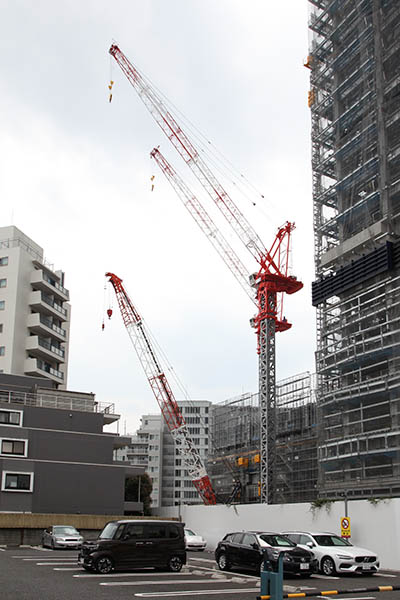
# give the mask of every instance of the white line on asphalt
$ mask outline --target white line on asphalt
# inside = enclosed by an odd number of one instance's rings
[[[206,562],[215,564],[216,562],[215,560],[200,558],[195,558],[191,557],[190,556],[189,561],[193,561],[193,560],[197,562]]]
[[[5,551],[5,549],[4,548],[0,548],[0,551]]]
[[[327,580],[333,580],[340,579],[340,577],[332,576],[327,576],[313,573],[312,577],[315,578]]]
[[[398,577],[398,575],[388,574],[381,572],[379,573],[375,573],[373,577],[383,577],[394,578]]]
[[[56,568],[58,567],[54,568],[53,570],[58,571],[75,571],[80,567],[70,568]]]
[[[132,573],[130,572],[126,572],[106,574],[85,573],[76,575],[73,577],[82,578],[97,578],[104,577],[108,578],[117,577],[157,577],[157,575],[162,576],[175,576],[179,578],[183,576],[187,576],[188,574],[187,572],[181,573],[158,573],[154,571],[149,573],[137,572]]]
[[[197,566],[196,569],[200,570],[211,571],[219,574],[222,576],[233,576],[243,578],[255,579],[259,579],[259,575],[246,575],[241,573],[237,573],[232,571],[221,571],[217,569],[209,569],[211,568]]]
[[[53,561],[60,561],[61,559],[61,557],[55,558],[49,558],[43,559],[45,558],[40,559],[39,557],[34,557],[36,558],[24,558],[21,560],[26,561],[36,561],[40,560]],[[63,562],[64,560],[66,561],[73,562],[77,563],[77,558],[62,558]]]
[[[223,594],[239,594],[251,592],[259,592],[261,588],[257,587],[258,588],[236,589],[214,590],[191,590],[185,591],[163,592],[152,593],[152,592],[143,593],[139,593],[133,594],[138,597],[151,598],[173,597],[182,596],[209,595],[217,595],[221,596]]]
[[[226,585],[226,581],[220,581],[213,579],[197,579],[199,580],[191,579],[181,580],[180,579],[179,584],[200,584],[213,582],[214,583],[222,583]],[[143,581],[130,582],[124,582],[102,582],[98,585],[107,586],[136,586],[143,585]],[[152,585],[165,585],[169,584],[172,585],[176,582],[165,580],[152,581]]]
[[[37,562],[36,565],[39,566],[70,566],[71,564],[72,563],[58,562]]]

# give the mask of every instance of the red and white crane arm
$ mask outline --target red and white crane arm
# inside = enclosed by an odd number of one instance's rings
[[[177,193],[183,204],[224,261],[250,299],[257,305],[255,293],[249,282],[249,272],[226,239],[218,229],[210,216],[196,197],[162,154],[158,148],[154,148],[150,154],[155,160],[169,182]]]
[[[242,242],[259,264],[267,262],[272,270],[278,273],[278,268],[270,256],[261,239],[216,178],[196,149],[188,137],[183,131],[166,107],[162,100],[152,86],[131,63],[115,43],[110,47],[109,52],[114,58],[141,99],[155,120],[186,163],[191,169],[229,223]]]
[[[157,357],[150,339],[150,335],[143,321],[126,292],[121,279],[109,271],[106,275],[114,288],[123,321],[138,357],[161,410],[161,412],[170,432],[176,443],[176,447],[181,457],[184,467],[188,472],[198,492],[205,504],[216,504],[216,499],[212,486],[200,455],[192,440],[186,423]]]

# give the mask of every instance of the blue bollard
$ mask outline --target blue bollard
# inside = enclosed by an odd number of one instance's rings
[[[270,596],[271,600],[283,600],[283,558],[284,552],[279,553],[277,571],[273,571],[269,556],[268,557],[269,548],[265,553],[262,568],[260,572],[261,584],[261,591],[260,595],[263,596],[267,595]]]

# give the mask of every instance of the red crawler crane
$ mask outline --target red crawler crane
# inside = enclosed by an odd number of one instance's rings
[[[210,481],[201,458],[192,440],[185,421],[164,373],[150,340],[150,336],[140,316],[126,292],[121,279],[109,271],[106,275],[113,286],[124,323],[153,392],[160,407],[161,412],[181,456],[184,467],[188,471],[194,485],[205,505],[216,505],[216,498]]]
[[[287,330],[291,325],[281,317],[278,306],[277,294],[284,292],[290,294],[297,292],[303,287],[302,283],[288,274],[288,262],[290,235],[295,225],[288,222],[279,231],[269,252],[261,239],[216,178],[191,141],[173,117],[152,85],[139,72],[123,53],[117,45],[112,45],[109,51],[153,117],[185,162],[193,172],[239,238],[258,264],[258,270],[250,279],[250,285],[256,289],[256,298],[258,313],[253,322],[257,329],[258,337],[259,369],[259,400],[261,412],[260,477],[261,502],[272,503],[275,486],[276,419],[275,372],[275,332]],[[233,256],[230,269],[237,272],[241,270],[239,263],[232,267],[236,260]]]

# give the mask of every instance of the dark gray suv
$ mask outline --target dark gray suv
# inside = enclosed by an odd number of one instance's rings
[[[186,556],[184,530],[184,524],[176,521],[148,520],[132,520],[114,521],[107,523],[97,540],[84,542],[79,553],[78,562],[84,569],[104,574],[109,573],[113,570],[127,570],[132,568],[151,567],[166,569],[178,573],[186,562]]]

